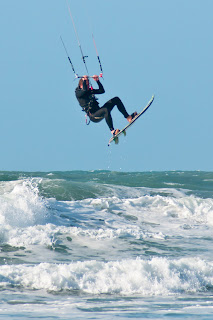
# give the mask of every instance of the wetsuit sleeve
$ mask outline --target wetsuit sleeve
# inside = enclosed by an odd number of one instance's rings
[[[100,81],[97,81],[97,83],[99,87],[98,89],[88,89],[87,84],[86,86],[86,81],[83,81],[83,87],[81,90],[78,86],[78,89],[77,87],[75,93],[77,98],[81,98],[85,96],[85,97],[92,94],[101,94],[105,93],[104,87],[103,86]]]
[[[98,79],[97,83],[99,87],[98,89],[92,89],[91,92],[93,94],[101,94],[105,93],[104,87],[103,86],[99,80]]]

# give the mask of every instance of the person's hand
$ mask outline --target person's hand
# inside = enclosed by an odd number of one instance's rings
[[[97,75],[93,75],[92,79],[93,78],[96,82],[99,80],[99,76]]]

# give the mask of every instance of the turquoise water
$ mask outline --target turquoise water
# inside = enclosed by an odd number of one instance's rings
[[[0,172],[0,319],[126,319],[132,318],[149,319],[213,319],[213,313],[213,172],[145,172],[73,171],[71,172],[28,173],[22,172]]]

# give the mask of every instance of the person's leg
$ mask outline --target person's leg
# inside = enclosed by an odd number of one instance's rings
[[[115,97],[105,103],[102,108],[107,108],[110,113],[116,104],[119,111],[120,111],[127,120],[129,122],[131,122],[133,118],[137,115],[137,112],[132,113],[134,114],[129,115],[126,110],[123,103],[122,102],[119,97]]]
[[[102,108],[107,108],[110,113],[116,104],[118,109],[122,114],[126,119],[129,115],[126,110],[123,103],[122,102],[119,97],[115,97],[111,99],[104,104]]]
[[[112,131],[114,130],[112,118],[110,112],[107,107],[103,107],[101,108],[94,113],[93,114],[89,114],[90,120],[93,122],[97,122],[95,123],[99,122],[105,118],[107,124],[111,132]]]
[[[118,109],[129,122],[132,120],[133,116],[133,114],[131,115],[128,114],[122,102],[119,97],[115,97],[105,103],[101,108],[94,113],[93,114],[89,114],[90,120],[93,122],[99,122],[103,119],[105,118],[107,124],[111,132],[114,134],[113,119],[112,121],[111,112],[112,110],[116,104]],[[137,114],[136,112],[134,115]]]

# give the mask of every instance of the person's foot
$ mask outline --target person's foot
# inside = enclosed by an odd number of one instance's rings
[[[133,113],[126,118],[128,122],[131,122],[137,114],[137,112],[135,112]]]
[[[112,130],[111,132],[113,136],[117,135],[118,134],[120,130],[118,129],[114,129],[116,130]]]

